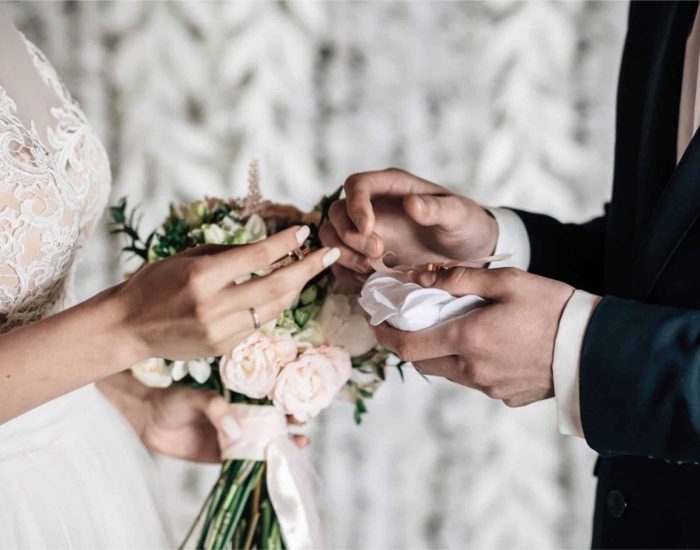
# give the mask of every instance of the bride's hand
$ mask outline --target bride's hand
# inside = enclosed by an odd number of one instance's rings
[[[115,300],[133,352],[133,363],[148,357],[161,357],[171,359],[186,359],[223,355],[254,331],[253,307],[261,325],[274,319],[291,304],[306,282],[338,259],[340,253],[338,249],[326,248],[314,252],[302,260],[264,276],[251,279],[241,285],[233,282],[241,276],[263,270],[302,244],[309,235],[309,227],[292,227],[258,243],[240,246],[206,245],[148,265],[116,288]]]
[[[143,386],[127,372],[123,372],[98,382],[98,387],[109,401],[126,417],[146,447],[155,452],[191,461],[215,463],[221,462],[221,451],[217,434],[219,430],[227,430],[234,419],[228,416],[229,408],[225,399],[214,392],[195,389],[182,385],[174,385],[165,389],[156,389]],[[298,447],[305,447],[309,441],[307,436],[293,434],[292,439]]]

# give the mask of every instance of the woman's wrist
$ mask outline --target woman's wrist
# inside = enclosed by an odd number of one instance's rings
[[[115,354],[114,361],[126,368],[130,367],[140,361],[149,357],[149,351],[143,340],[139,337],[129,320],[129,313],[121,294],[124,282],[102,292],[92,299],[107,333],[113,341],[111,352]]]

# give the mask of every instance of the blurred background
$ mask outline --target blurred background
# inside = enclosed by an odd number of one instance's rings
[[[166,214],[169,201],[244,194],[248,161],[259,158],[266,197],[310,207],[324,193],[332,192],[351,172],[397,165],[491,205],[512,205],[579,222],[599,212],[610,191],[616,82],[626,23],[627,2],[543,1],[456,2],[23,2],[13,4],[17,25],[48,54],[110,150],[114,179],[113,199],[126,195],[145,212],[143,228],[151,230]],[[393,375],[371,403],[363,426],[355,427],[350,406],[339,403],[309,426],[332,548],[575,548],[590,545],[594,457],[583,441],[558,435],[553,401],[513,411],[475,392],[408,373],[405,384]],[[177,538],[187,529],[212,480],[213,469],[158,457],[163,496]],[[116,260],[120,243],[108,236],[106,221],[86,249],[78,283],[82,298],[120,280],[124,266]]]

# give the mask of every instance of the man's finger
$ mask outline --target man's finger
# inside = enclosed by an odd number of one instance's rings
[[[459,368],[459,364],[458,360],[455,356],[452,355],[448,356],[440,357],[418,361],[414,361],[413,366],[422,374],[446,378],[456,375]]]
[[[412,275],[414,280],[423,286],[442,289],[455,296],[476,295],[489,300],[500,300],[510,294],[514,287],[518,285],[523,272],[513,268],[499,268],[491,269],[464,267],[457,267],[446,270],[434,271],[426,271]]]
[[[403,201],[404,210],[410,218],[420,225],[425,226],[437,226],[446,229],[453,229],[464,225],[467,208],[463,198],[456,195],[429,195],[413,194],[405,197]]]
[[[346,244],[338,235],[335,228],[330,223],[322,226],[320,232],[320,237],[323,244],[328,247],[336,247],[342,252],[337,264],[343,266],[348,269],[360,273],[369,273],[371,269],[370,261],[367,256],[358,253],[354,250],[348,247]]]
[[[354,174],[347,179],[344,185],[347,203],[346,204],[348,215],[360,233],[365,236],[371,235],[375,227],[375,219],[371,202],[373,198],[381,196],[391,196],[398,197],[410,194],[444,194],[448,192],[442,187],[417,177],[402,170],[396,169],[388,169],[381,171],[376,171]]]
[[[339,200],[332,204],[329,211],[329,220],[341,241],[347,246],[367,256],[374,258],[381,256],[383,252],[383,244],[380,238],[375,234],[365,235],[359,232],[355,225],[350,218],[348,214],[345,200]]]
[[[452,332],[444,326],[438,326],[415,332],[408,332],[397,330],[384,323],[374,328],[377,339],[382,345],[395,353],[405,361],[412,362],[441,357],[458,353],[458,345],[450,337]]]

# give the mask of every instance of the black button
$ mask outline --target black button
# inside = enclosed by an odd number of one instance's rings
[[[620,491],[616,490],[611,490],[608,494],[606,503],[608,512],[611,517],[616,518],[620,518],[624,513],[627,507],[627,503],[624,496]]]

